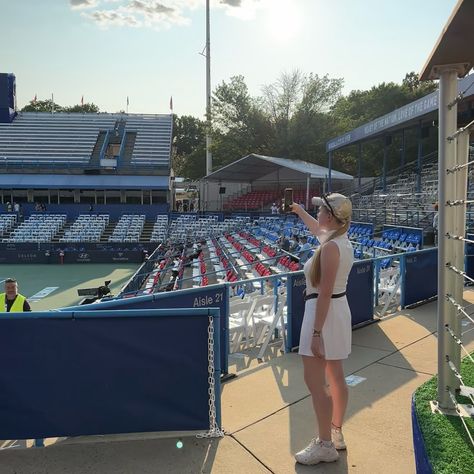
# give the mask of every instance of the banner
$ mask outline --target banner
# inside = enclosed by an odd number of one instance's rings
[[[437,248],[417,253],[410,253],[405,256],[405,272],[403,282],[402,295],[404,295],[401,303],[403,307],[424,301],[437,295],[438,256]]]
[[[228,373],[228,352],[229,342],[228,327],[229,305],[229,288],[225,285],[214,285],[203,288],[195,288],[186,290],[158,293],[153,295],[111,300],[100,303],[94,304],[93,309],[98,311],[105,310],[144,309],[149,309],[190,308],[194,309],[207,308],[218,308],[220,312],[220,335],[221,345],[220,364],[223,375]],[[91,309],[91,305],[84,305],[60,309],[60,311],[87,311]],[[184,326],[181,331],[189,331]]]
[[[0,439],[19,439],[143,432],[205,430],[209,428],[208,336],[209,314],[213,314],[216,327],[220,324],[217,312],[189,310],[183,311],[149,311],[126,314],[122,311],[113,312],[61,313],[4,313],[0,318],[0,343],[3,350],[5,367],[0,371]],[[220,397],[219,377],[215,377],[216,387],[216,407],[219,417]],[[219,346],[219,331],[215,332],[215,343]]]

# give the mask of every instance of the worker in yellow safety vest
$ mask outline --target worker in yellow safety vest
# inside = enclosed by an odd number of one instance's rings
[[[29,303],[26,298],[22,295],[18,293],[18,284],[15,278],[9,278],[5,280],[5,292],[0,294],[0,312],[26,312],[31,311],[31,307]]]

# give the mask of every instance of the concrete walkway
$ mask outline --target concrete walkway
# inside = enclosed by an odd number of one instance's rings
[[[310,467],[295,464],[292,454],[306,445],[314,433],[315,422],[308,392],[304,384],[302,366],[299,356],[295,354],[279,355],[278,346],[269,348],[266,362],[258,364],[252,354],[238,354],[231,357],[230,371],[237,373],[238,377],[225,383],[222,389],[223,425],[227,435],[221,440],[204,440],[193,437],[182,438],[184,448],[176,449],[177,436],[161,438],[153,434],[146,435],[93,437],[48,441],[45,449],[5,449],[0,452],[0,474],[21,474],[98,473],[102,474],[191,473],[290,473],[294,472],[347,473],[415,473],[412,443],[410,409],[411,396],[417,387],[431,377],[437,371],[436,302],[415,309],[403,311],[387,317],[378,323],[353,331],[353,353],[345,365],[345,372],[362,378],[362,382],[349,388],[350,401],[344,430],[348,448],[337,463]],[[468,349],[474,350],[474,330],[467,333],[463,339]],[[474,293],[466,292],[466,303],[474,301]],[[463,331],[474,327],[466,324]]]

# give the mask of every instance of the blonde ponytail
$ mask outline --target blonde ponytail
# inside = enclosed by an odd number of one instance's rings
[[[311,285],[316,288],[319,286],[321,279],[321,246],[317,250],[313,259],[310,276]],[[345,234],[349,229],[350,225],[350,221],[347,221],[343,226],[338,229],[328,238],[326,242],[328,242],[336,238]]]

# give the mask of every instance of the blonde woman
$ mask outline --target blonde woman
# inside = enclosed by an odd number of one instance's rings
[[[347,358],[351,351],[351,315],[346,296],[347,279],[353,264],[353,249],[347,235],[350,223],[352,211],[351,201],[341,194],[333,193],[319,198],[313,198],[312,203],[320,208],[316,220],[297,204],[292,204],[292,211],[296,213],[319,240],[321,245],[312,258],[305,263],[304,270],[306,281],[305,309],[300,338],[299,352],[303,360],[305,381],[312,396],[313,407],[317,418],[318,437],[313,438],[307,447],[295,455],[297,462],[308,465],[336,461],[339,457],[338,450],[346,448],[342,431],[342,425],[348,399],[348,391],[343,372],[343,360]]]

